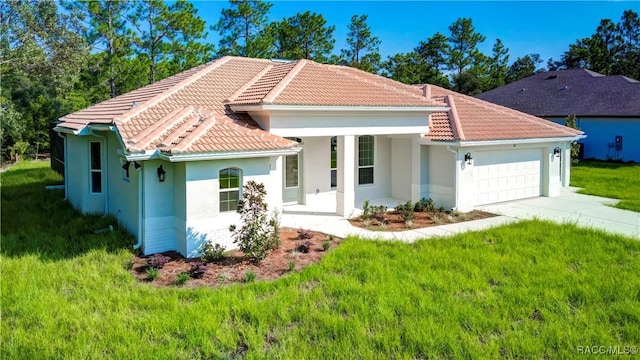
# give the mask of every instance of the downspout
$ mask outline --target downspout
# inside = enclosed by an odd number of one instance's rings
[[[139,249],[142,245],[144,233],[144,217],[143,210],[144,212],[143,199],[143,192],[144,186],[143,188],[144,174],[144,167],[142,167],[139,172],[138,179],[138,230],[137,243],[133,247],[134,251],[135,250]]]
[[[105,179],[104,183],[105,185],[104,190],[105,188],[104,195],[104,208],[103,210],[105,215],[109,214],[109,205],[108,207],[109,197],[108,198],[109,193],[108,160],[108,141],[105,135],[97,135],[93,130],[89,129],[89,134],[95,137],[102,139],[105,145],[105,149],[104,154],[106,154],[105,158],[104,175],[103,179]]]
[[[458,160],[458,151],[456,150],[452,150],[450,145],[447,145],[446,149],[450,152],[454,154],[455,154],[454,169],[454,200],[455,208],[458,208],[458,194],[459,188],[458,173],[459,175],[457,162]]]
[[[68,162],[67,140],[66,134],[64,137],[62,133],[58,132],[57,133],[58,136],[63,139],[64,147],[63,145],[63,149],[64,163],[63,161],[64,169],[64,187],[65,195],[63,200],[67,200],[68,198],[68,167],[66,166],[66,162]]]

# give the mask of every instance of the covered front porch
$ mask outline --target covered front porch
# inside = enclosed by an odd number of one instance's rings
[[[393,208],[402,202],[410,201],[415,202],[420,198],[422,173],[420,164],[421,156],[420,136],[416,134],[405,134],[383,135],[372,135],[312,136],[295,138],[300,144],[302,151],[297,154],[286,156],[283,165],[283,212],[292,214],[337,215],[347,218],[358,215],[365,200],[369,200],[370,204],[376,206],[382,205]]]

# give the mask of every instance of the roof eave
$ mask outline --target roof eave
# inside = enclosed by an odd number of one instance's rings
[[[265,150],[243,151],[217,152],[172,154],[162,152],[158,152],[158,158],[171,162],[205,161],[210,160],[236,159],[247,158],[266,157],[286,155],[297,153],[303,148],[295,146],[297,147],[279,149]]]
[[[427,139],[422,139],[420,144],[427,145],[454,146],[461,147],[482,146],[505,145],[532,144],[559,142],[571,142],[586,138],[586,135],[578,135],[574,136],[545,138],[510,139],[494,140],[486,140],[464,141],[459,140],[447,141],[435,141]]]
[[[427,106],[338,106],[316,105],[289,105],[267,104],[245,104],[241,105],[229,105],[234,112],[250,112],[273,111],[289,111],[326,112],[418,112],[429,113],[445,111],[449,111],[449,107],[433,105]]]

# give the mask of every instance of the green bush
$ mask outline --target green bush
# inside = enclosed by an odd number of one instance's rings
[[[293,261],[289,261],[288,266],[288,270],[289,272],[293,272],[295,269],[295,262]]]
[[[256,277],[256,274],[251,270],[249,270],[245,273],[244,280],[247,284],[248,283],[255,281]]]
[[[214,244],[210,242],[205,242],[202,246],[200,251],[202,255],[201,258],[206,263],[218,262],[224,259],[224,255],[225,247],[218,243]]]
[[[157,278],[159,274],[158,269],[151,267],[146,270],[146,274],[149,280],[152,281],[153,281]]]
[[[413,221],[414,217],[415,217],[414,206],[412,202],[411,201],[407,201],[407,202],[403,204],[399,204],[396,208],[396,209],[402,218],[405,222],[412,221]]]
[[[322,247],[325,252],[328,251],[331,245],[331,242],[329,241],[325,241],[322,243]]]
[[[251,180],[247,184],[243,186],[243,191],[241,205],[237,211],[241,216],[242,225],[239,229],[234,225],[230,226],[234,242],[246,256],[256,264],[265,259],[274,246],[273,240],[275,223],[272,215],[272,219],[267,219],[267,203],[265,202],[266,192],[264,185]]]
[[[363,204],[361,219],[362,217],[362,220],[368,220],[372,218],[373,216],[373,210],[371,206],[370,205],[369,200],[365,200]]]
[[[186,272],[183,272],[177,275],[176,284],[178,285],[182,285],[187,282],[190,278],[190,275]]]
[[[434,212],[435,208],[435,202],[430,198],[427,199],[423,197],[418,201],[415,203],[414,207],[414,211],[417,212]]]

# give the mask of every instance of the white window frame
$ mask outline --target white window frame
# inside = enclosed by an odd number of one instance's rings
[[[229,167],[219,170],[218,173],[219,196],[218,199],[218,209],[220,213],[234,212],[238,210],[238,205],[241,199],[242,193],[241,191],[243,182],[242,181],[242,169],[234,167]],[[226,170],[233,170],[238,172],[238,187],[230,188],[222,188],[221,173]],[[233,192],[237,192],[238,202],[235,208],[223,210],[222,207],[222,198],[221,193],[231,193]],[[228,204],[229,204],[229,200],[223,200]]]
[[[330,163],[330,174],[333,178],[333,174],[335,170],[336,176],[336,184],[334,187],[331,183],[331,189],[333,190],[337,189],[337,181],[338,161],[337,140],[337,136],[334,136],[330,138],[330,162],[333,162],[332,161],[332,157],[334,152],[333,150],[334,146],[336,147],[335,154],[335,168],[332,163]],[[334,141],[335,139],[335,143],[334,145]]]
[[[104,164],[103,166],[102,141],[90,141],[89,144],[89,189],[91,194],[103,194],[104,186],[104,179],[103,172]],[[95,169],[93,167],[93,144],[98,144],[98,153],[99,159],[98,164],[99,168]],[[94,175],[92,175],[96,173],[100,174],[100,191],[96,192],[94,190]]]
[[[372,135],[362,135],[358,136],[357,153],[357,167],[358,171],[357,178],[358,186],[368,186],[375,185],[375,172],[376,147],[377,149],[376,142],[376,137]],[[372,160],[370,165],[360,165],[360,144],[363,138],[370,137],[372,140],[373,151],[372,152]],[[361,183],[360,178],[360,169],[364,169],[367,168],[372,168],[372,181],[369,183]]]

